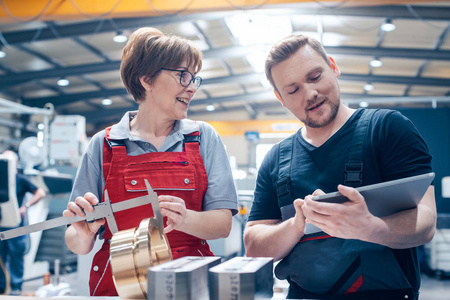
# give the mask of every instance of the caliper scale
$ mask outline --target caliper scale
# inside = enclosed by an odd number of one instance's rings
[[[157,195],[153,190],[146,178],[145,180],[148,195],[127,200],[115,203],[110,202],[107,190],[105,190],[104,201],[94,206],[94,210],[90,212],[85,211],[85,217],[76,216],[74,217],[61,217],[30,225],[0,232],[0,240],[4,240],[28,234],[82,221],[92,222],[99,219],[105,218],[113,236],[111,241],[110,250],[112,272],[118,293],[121,298],[128,299],[147,299],[147,269],[152,266],[155,266],[173,259],[168,241],[166,236],[163,232],[163,219],[160,209]],[[151,204],[153,209],[154,217],[142,220],[139,227],[119,231],[113,213],[147,204]]]

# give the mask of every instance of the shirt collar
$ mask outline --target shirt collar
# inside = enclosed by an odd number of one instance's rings
[[[131,138],[130,126],[129,124],[132,119],[137,116],[138,111],[128,111],[124,115],[118,123],[112,126],[110,133],[109,138],[114,140],[127,139]],[[175,133],[179,133],[183,135],[191,133],[199,130],[198,124],[194,121],[188,119],[176,120],[172,130],[169,136]]]

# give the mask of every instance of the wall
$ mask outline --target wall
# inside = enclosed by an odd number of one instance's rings
[[[443,212],[450,213],[450,198],[443,198],[442,195],[441,181],[443,176],[450,176],[450,108],[445,108],[433,109],[396,109],[399,111],[411,120],[415,125],[427,143],[428,146],[433,157],[432,162],[433,171],[436,173],[436,177],[434,181],[435,187],[435,192],[438,212]]]

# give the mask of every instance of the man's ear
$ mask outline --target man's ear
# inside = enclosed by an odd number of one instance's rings
[[[282,98],[277,91],[274,91],[274,93],[277,98],[281,103],[283,107],[286,107],[285,103]]]
[[[341,74],[340,70],[338,66],[332,57],[330,56],[329,58],[330,62],[330,66],[334,73],[335,73],[337,79]]]

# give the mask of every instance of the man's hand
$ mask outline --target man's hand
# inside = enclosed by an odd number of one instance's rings
[[[296,213],[294,218],[292,218],[295,224],[295,227],[298,228],[298,232],[301,233],[305,232],[304,231],[305,223],[305,217],[303,212],[302,207],[304,204],[304,200],[302,199],[295,199],[293,203]]]
[[[340,193],[350,200],[344,203],[329,203],[312,200],[312,197],[324,193],[321,191],[316,191],[315,194],[305,197],[305,202],[302,208],[308,222],[318,227],[331,236],[347,239],[358,239],[365,240],[371,234],[371,230],[375,227],[371,224],[382,221],[371,214],[368,209],[364,198],[356,189],[339,184],[338,189]]]

